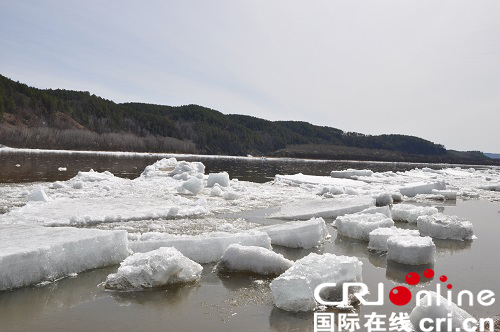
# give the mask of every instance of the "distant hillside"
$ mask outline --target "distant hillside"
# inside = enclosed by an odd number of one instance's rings
[[[494,159],[500,159],[500,154],[490,153],[483,153],[488,157]]]
[[[398,135],[366,135],[298,121],[271,121],[244,115],[225,115],[215,110],[196,105],[166,106],[138,103],[118,104],[86,92],[64,90],[38,89],[12,80],[0,75],[0,144],[23,147],[117,150],[161,152],[185,152],[211,154],[246,155],[269,155],[296,156],[316,158],[320,156],[332,159],[355,155],[360,159],[375,156],[361,151],[371,150],[378,151],[379,160],[397,160],[420,159],[459,162],[490,160],[481,153],[450,153],[443,146],[414,136]],[[322,153],[317,155],[311,146],[318,146]],[[323,153],[334,150],[334,154]]]

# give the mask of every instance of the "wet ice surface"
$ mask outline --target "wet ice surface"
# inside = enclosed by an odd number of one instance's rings
[[[6,213],[0,216],[0,223],[73,226],[77,227],[127,230],[130,242],[147,233],[158,233],[200,235],[217,231],[231,234],[283,222],[282,220],[265,218],[288,204],[313,202],[312,207],[323,205],[315,203],[330,200],[335,201],[338,197],[322,190],[326,186],[341,185],[328,177],[308,176],[279,177],[274,181],[263,184],[234,180],[221,190],[239,194],[237,200],[227,200],[222,196],[212,195],[212,188],[205,188],[197,195],[181,195],[176,188],[185,181],[167,176],[143,177],[135,180],[123,179],[106,173],[83,173],[55,188],[52,183],[0,186],[0,199]],[[168,326],[187,331],[205,329],[224,331],[238,330],[259,331],[313,330],[312,313],[304,314],[287,313],[273,307],[268,278],[242,275],[222,276],[211,272],[214,265],[205,265],[199,284],[134,294],[109,294],[95,287],[117,268],[97,270],[37,288],[26,288],[0,293],[1,321],[5,323],[5,330],[81,330],[98,329],[143,330],[148,331],[161,330]],[[351,187],[348,182],[343,183],[344,193],[340,197],[376,197],[384,192],[391,193],[415,183],[445,181],[447,189],[458,191],[458,201],[435,201],[430,194],[420,194],[411,199],[405,198],[404,203],[433,206],[449,215],[456,215],[472,222],[477,240],[471,241],[434,240],[436,247],[436,261],[432,264],[411,267],[387,261],[386,256],[368,251],[368,243],[339,236],[330,223],[327,227],[332,238],[320,247],[306,250],[291,249],[275,246],[273,250],[294,261],[312,252],[356,256],[363,262],[363,280],[374,291],[378,282],[384,282],[386,293],[384,307],[376,308],[378,313],[389,314],[396,309],[389,301],[387,294],[392,287],[404,283],[407,272],[420,272],[427,268],[434,268],[437,276],[422,286],[410,286],[409,289],[434,289],[441,274],[446,274],[455,291],[467,289],[476,294],[484,288],[489,288],[499,295],[497,257],[500,214],[499,195],[489,183],[498,183],[500,173],[496,170],[445,169],[438,171],[423,169],[403,173],[381,172],[357,178]],[[500,305],[496,303],[491,307],[464,307],[469,313],[482,317],[499,314]],[[46,202],[31,202],[24,206],[29,196],[40,184],[50,200]],[[397,222],[396,227],[416,229],[416,225]],[[373,308],[357,307],[361,313],[372,312]],[[12,314],[19,310],[33,313],[29,315]],[[414,305],[412,301],[403,311],[410,312]],[[231,177],[231,169],[226,169]]]

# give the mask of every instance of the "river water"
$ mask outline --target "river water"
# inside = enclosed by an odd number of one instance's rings
[[[106,292],[98,287],[108,274],[116,271],[116,266],[95,270],[45,285],[0,292],[0,331],[231,331],[313,331],[313,313],[290,313],[274,308],[269,287],[270,279],[245,275],[223,276],[212,272],[213,265],[205,265],[201,281],[197,284],[151,291],[127,293]],[[420,272],[425,268],[432,267],[436,272],[434,279],[417,286],[408,286],[412,290],[435,290],[440,275],[446,275],[455,292],[466,289],[475,294],[486,288],[500,294],[498,255],[500,251],[500,204],[471,199],[440,207],[445,214],[456,215],[469,219],[474,224],[474,232],[478,239],[472,242],[450,241],[435,241],[437,248],[436,262],[433,266],[415,268],[387,263],[385,257],[369,252],[365,243],[337,236],[334,228],[328,227],[333,239],[315,250],[296,250],[277,247],[274,249],[294,261],[312,252],[339,254],[358,257],[363,263],[363,280],[372,291],[372,300],[376,295],[376,285],[381,282],[385,285],[384,306],[356,307],[360,314],[375,313],[389,316],[393,312],[410,312],[415,303],[413,299],[407,306],[397,307],[388,301],[388,292],[395,286],[404,284],[405,275],[410,271]],[[108,170],[117,175],[131,178],[137,176],[145,166],[155,161],[156,157],[67,156],[40,154],[0,154],[0,182],[7,183],[64,180],[74,176],[78,170]],[[395,163],[321,162],[316,161],[221,159],[190,157],[205,163],[208,173],[226,169],[234,178],[258,182],[268,181],[275,173],[290,174],[301,172],[305,174],[326,175],[333,169],[364,168],[382,171],[411,169],[417,165]],[[464,309],[479,318],[498,315],[500,311],[500,300],[491,306],[465,305]],[[263,210],[241,214],[245,219],[258,222],[263,215]],[[67,171],[59,171],[57,167],[66,167]],[[437,169],[443,165],[430,165]]]

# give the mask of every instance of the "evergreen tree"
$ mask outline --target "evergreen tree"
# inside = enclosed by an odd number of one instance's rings
[[[4,103],[3,92],[1,88],[0,89],[0,122],[4,121],[3,120],[3,115],[5,111],[5,107]]]

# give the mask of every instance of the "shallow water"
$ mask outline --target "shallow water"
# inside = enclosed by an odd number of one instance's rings
[[[273,308],[268,279],[242,275],[227,277],[212,273],[213,265],[205,265],[200,283],[177,288],[131,293],[118,293],[104,291],[97,287],[116,267],[101,269],[85,273],[44,286],[24,288],[11,291],[0,292],[0,313],[1,331],[87,331],[92,330],[115,331],[313,331],[313,313],[294,314]],[[458,202],[457,206],[446,206],[443,212],[469,218],[473,224],[478,239],[472,242],[450,241],[437,241],[437,258],[433,267],[437,275],[430,281],[418,286],[408,286],[414,292],[421,289],[435,290],[440,275],[448,275],[448,283],[453,284],[453,293],[466,289],[476,294],[482,289],[490,289],[500,295],[498,256],[500,249],[498,238],[500,231],[500,204],[481,201]],[[276,247],[275,250],[294,260],[313,252],[326,252],[359,257],[363,263],[363,279],[372,291],[372,295],[376,296],[376,285],[382,281],[385,286],[385,304],[380,307],[356,307],[357,311],[362,315],[373,312],[389,315],[393,312],[410,312],[414,305],[414,300],[404,307],[396,307],[388,301],[388,291],[397,285],[403,285],[406,273],[414,271],[422,271],[425,267],[415,268],[386,262],[385,257],[368,252],[366,243],[338,237],[334,229],[329,225],[333,240],[323,246],[312,250],[296,250]],[[483,307],[476,304],[472,307],[464,306],[467,311],[480,318],[497,315],[500,311],[500,301],[496,301],[493,306]],[[247,213],[248,219],[258,220],[262,212],[257,212],[253,217]]]

